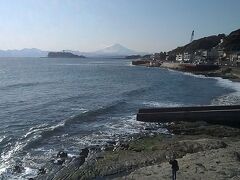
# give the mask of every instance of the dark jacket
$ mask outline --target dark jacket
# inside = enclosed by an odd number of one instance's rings
[[[168,162],[172,165],[172,169],[176,171],[178,171],[179,170],[178,161],[174,159],[175,160],[171,160]]]

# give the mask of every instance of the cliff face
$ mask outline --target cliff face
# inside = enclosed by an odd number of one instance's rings
[[[49,58],[85,58],[85,56],[81,56],[73,54],[69,52],[49,52],[48,55]]]

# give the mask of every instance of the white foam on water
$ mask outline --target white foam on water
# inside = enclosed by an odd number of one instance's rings
[[[19,174],[20,173],[14,173],[9,169],[7,169],[3,172],[5,173],[0,174],[0,179],[1,179],[5,180],[3,179],[19,180],[26,180],[30,178],[34,177],[38,174],[38,170],[37,169],[33,169],[29,167],[24,167],[23,172]]]
[[[8,171],[11,167],[11,157],[13,157],[15,153],[22,149],[23,145],[21,143],[17,142],[12,148],[12,149],[6,152],[3,152],[1,155],[0,171],[0,177],[4,176],[10,173]]]
[[[220,77],[207,77],[203,75],[197,75],[187,72],[183,72],[172,70],[168,70],[178,73],[182,73],[182,74],[198,78],[207,79],[213,79],[217,80],[217,85],[224,88],[233,89],[231,90],[236,91],[228,94],[223,95],[212,100],[211,104],[214,105],[233,105],[240,104],[240,82],[234,82],[228,79],[224,79]]]
[[[60,122],[60,123],[56,125],[50,126],[46,124],[38,125],[29,129],[29,131],[17,142],[11,148],[11,149],[6,152],[2,152],[0,160],[1,160],[0,167],[0,178],[3,177],[5,178],[6,175],[7,179],[27,179],[30,177],[29,176],[33,175],[32,172],[35,172],[35,169],[27,168],[25,169],[24,173],[20,175],[12,174],[12,172],[9,172],[11,168],[11,166],[15,163],[13,159],[15,157],[17,157],[17,153],[22,151],[24,147],[28,145],[28,143],[35,141],[42,137],[41,134],[42,132],[57,129],[55,128],[61,127],[65,125],[65,122]]]
[[[214,105],[235,105],[240,104],[240,82],[234,82],[228,79],[224,79],[220,77],[214,77],[212,78],[217,80],[217,85],[224,88],[231,89],[235,92],[233,92],[228,94],[223,95],[212,100],[211,104]]]
[[[219,77],[216,77],[218,78],[214,78],[218,80],[218,84],[223,87],[231,88],[231,89],[235,90],[235,91],[240,93],[240,82],[234,82],[230,80],[226,79],[223,79]]]
[[[1,136],[0,139],[0,143],[7,137],[5,136]]]
[[[185,75],[194,77],[204,79],[215,79],[219,77],[209,77],[204,75],[198,74],[194,74],[190,72],[184,72],[171,69],[167,69],[168,71],[173,73],[180,74],[184,74]]]
[[[26,138],[31,135],[33,134],[37,134],[36,133],[48,128],[49,125],[44,123],[45,124],[41,124],[30,128],[28,131],[23,137]]]
[[[183,104],[176,103],[172,102],[160,102],[154,101],[150,101],[148,102],[143,102],[142,104],[149,107],[176,107],[183,106]]]
[[[183,72],[184,75],[190,76],[203,79],[215,79],[215,77],[208,77],[204,75],[201,75],[193,74],[189,72]]]
[[[234,90],[234,92],[227,94],[224,95],[217,98],[213,100],[212,99],[212,104],[215,105],[235,105],[240,104],[240,83],[238,82],[233,82],[229,80],[220,78],[216,78],[218,79],[218,85],[222,87],[227,88]]]
[[[72,111],[81,111],[79,112],[84,113],[88,112],[88,109],[82,108],[71,108]]]
[[[100,127],[101,125],[101,130],[95,132],[89,135],[82,137],[78,139],[75,139],[78,143],[80,146],[101,145],[105,145],[107,141],[118,140],[119,138],[126,137],[130,135],[139,134],[143,132],[147,132],[149,131],[144,128],[148,127],[156,125],[156,124],[147,123],[138,121],[136,121],[136,115],[128,115],[130,116],[120,117],[113,117],[112,116],[111,121],[102,123],[104,124],[99,124],[95,127]],[[160,127],[158,128],[152,128],[155,129],[150,132],[167,133],[167,130]]]
[[[76,63],[77,64],[72,63],[74,64],[68,63],[69,64],[65,63],[67,64],[53,64],[56,66],[78,66],[87,65],[85,64],[78,64]]]

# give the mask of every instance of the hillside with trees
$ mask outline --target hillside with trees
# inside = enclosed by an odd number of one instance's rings
[[[169,54],[176,54],[185,52],[192,53],[200,49],[203,50],[209,50],[214,47],[218,45],[218,44],[222,41],[220,40],[225,38],[225,35],[223,34],[218,34],[220,35],[215,35],[207,37],[202,38],[194,41],[182,47],[179,47],[169,52]]]
[[[226,51],[240,51],[240,29],[237,30],[232,32],[226,37],[221,45],[222,48]]]
[[[169,52],[169,55],[176,55],[176,54],[185,52],[192,53],[198,50],[209,50],[216,46],[220,44],[222,38],[223,40],[223,41],[220,46],[224,51],[240,51],[240,29],[237,30],[232,32],[227,36],[224,34],[215,35],[202,38],[201,38],[190,43],[184,46],[180,47],[177,48]]]

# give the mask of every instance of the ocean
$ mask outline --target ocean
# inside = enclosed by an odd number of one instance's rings
[[[146,127],[154,125],[136,121],[136,114],[139,108],[148,107],[158,107],[204,105],[216,104],[220,105],[229,104],[238,104],[240,100],[240,84],[219,78],[209,78],[165,69],[136,66],[131,66],[131,60],[98,58],[94,59],[40,58],[0,58],[0,65],[0,159],[0,179],[26,179],[37,174],[37,169],[60,150],[66,151],[72,155],[77,155],[81,148],[92,145],[104,145],[107,141],[114,140],[130,135],[146,132]],[[11,174],[11,168],[20,162],[26,170],[21,174]],[[167,130],[159,127],[154,130],[165,134]]]

